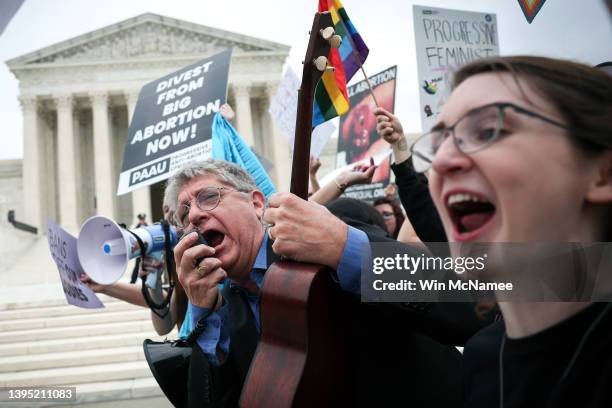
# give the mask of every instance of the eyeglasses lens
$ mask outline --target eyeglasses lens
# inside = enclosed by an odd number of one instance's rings
[[[502,110],[497,104],[470,112],[460,119],[452,128],[434,130],[426,134],[417,141],[412,148],[413,158],[413,166],[417,172],[424,172],[430,168],[440,147],[450,134],[454,132],[455,144],[463,153],[471,153],[479,150],[496,140],[500,131],[503,126],[504,116]]]

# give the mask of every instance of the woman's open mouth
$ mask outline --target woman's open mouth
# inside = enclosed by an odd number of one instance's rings
[[[454,193],[447,196],[446,203],[453,225],[453,234],[455,239],[459,241],[465,241],[472,240],[482,233],[485,227],[489,224],[495,213],[495,206],[485,198],[471,193]]]

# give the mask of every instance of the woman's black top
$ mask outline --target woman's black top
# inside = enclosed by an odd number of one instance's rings
[[[572,365],[570,361],[575,354],[586,332],[608,304],[604,303],[595,303],[571,317],[539,333],[519,339],[506,338],[503,355],[503,387],[505,408],[530,407],[612,407],[612,309],[607,309],[601,320],[595,325]],[[506,335],[504,321],[486,327],[469,340],[464,351],[464,394],[465,406],[471,408],[481,407],[491,408],[500,406],[500,350],[502,338]]]

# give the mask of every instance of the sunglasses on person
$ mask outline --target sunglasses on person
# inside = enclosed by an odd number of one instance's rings
[[[424,172],[431,168],[432,164],[439,149],[448,136],[452,137],[454,143],[458,150],[466,154],[470,154],[482,150],[495,142],[504,134],[503,130],[506,118],[506,111],[510,109],[519,114],[538,119],[562,129],[569,130],[568,126],[540,114],[510,103],[494,103],[479,107],[469,111],[451,126],[444,128],[434,128],[429,132],[421,136],[411,147],[414,169],[418,172]]]

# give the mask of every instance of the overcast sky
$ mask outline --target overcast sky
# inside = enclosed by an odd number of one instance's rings
[[[535,54],[572,59],[591,64],[612,60],[612,28],[610,16],[602,0],[548,0],[531,25],[527,23],[516,0],[422,0],[414,2],[403,0],[345,0],[344,5],[349,15],[370,49],[370,55],[364,66],[369,76],[392,65],[398,65],[396,111],[408,132],[420,132],[420,123],[412,9],[412,4],[493,13],[497,15],[500,50],[501,55],[518,54]],[[301,72],[300,62],[304,54],[310,26],[318,4],[317,0],[235,0],[226,2],[207,0],[108,0],[94,2],[89,0],[26,0],[0,38],[0,58],[2,62],[99,28],[148,12],[154,13],[290,45],[292,49],[287,63],[297,72]],[[17,99],[19,93],[17,81],[3,62],[0,66],[0,108],[0,159],[21,158],[23,149],[21,112]],[[354,80],[363,79],[358,72]]]

